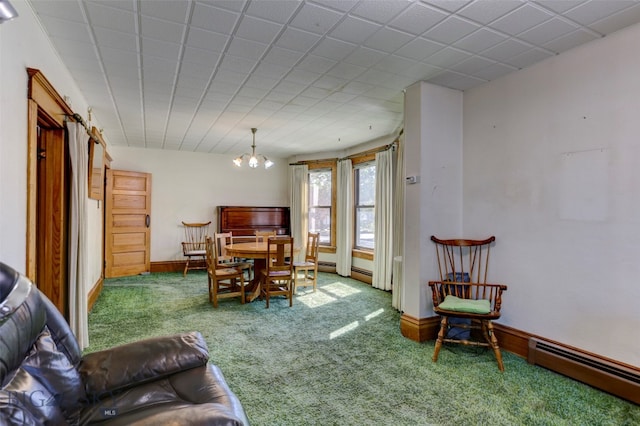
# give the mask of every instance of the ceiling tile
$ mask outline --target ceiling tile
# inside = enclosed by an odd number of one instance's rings
[[[367,68],[356,65],[351,64],[344,62],[340,62],[335,66],[331,70],[326,73],[330,75],[343,78],[350,80],[356,77],[365,72]]]
[[[140,10],[143,15],[151,17],[179,23],[186,23],[191,3],[190,2],[176,1],[151,2],[147,1],[142,1],[140,4]]]
[[[170,60],[178,61],[180,58],[181,48],[181,44],[172,43],[148,38],[142,38],[142,53],[145,55],[155,56]]]
[[[374,48],[388,53],[392,53],[413,39],[414,37],[408,34],[389,28],[382,28],[369,38],[364,44],[367,47]]]
[[[253,60],[257,60],[261,58],[264,54],[268,47],[267,44],[260,43],[235,37],[231,41],[228,48],[227,53],[239,57],[241,57]]]
[[[417,61],[400,57],[393,55],[389,55],[377,63],[374,67],[375,69],[396,74],[400,73],[405,69],[409,68],[417,63]]]
[[[501,34],[488,28],[481,28],[480,30],[476,31],[460,40],[455,43],[454,46],[472,53],[477,53],[481,52],[506,40],[508,38]]]
[[[71,21],[72,20],[65,20],[49,16],[43,16],[41,19],[46,27],[47,33],[50,37],[68,40],[91,40],[92,38],[89,30],[89,26],[83,23]]]
[[[291,26],[300,29],[310,32],[322,35],[329,31],[341,18],[341,14],[335,11],[309,3],[303,3],[303,7],[296,14],[290,23]]]
[[[268,1],[251,1],[247,10],[247,15],[265,19],[271,21],[283,24],[287,23],[297,8],[301,6],[301,3],[288,0],[272,0]]]
[[[320,36],[304,31],[299,30],[292,28],[287,28],[285,31],[276,43],[277,46],[300,52],[306,52],[320,40]]]
[[[450,44],[455,42],[465,36],[479,29],[481,27],[467,20],[452,16],[423,34],[423,37],[443,43]]]
[[[312,55],[307,55],[296,67],[296,69],[311,71],[318,73],[325,73],[335,65],[337,61],[332,60],[318,56]]]
[[[196,48],[218,52],[223,52],[230,37],[222,34],[195,28],[190,28],[187,40],[187,45]]]
[[[578,27],[564,20],[557,18],[553,18],[529,30],[519,34],[517,38],[535,45],[542,45],[556,38],[576,30]]]
[[[298,63],[298,61],[305,55],[301,52],[295,51],[274,46],[269,51],[263,59],[263,61],[282,65],[287,66],[292,66]]]
[[[393,53],[410,59],[421,60],[429,56],[445,47],[446,45],[422,38],[415,38]]]
[[[192,66],[194,71],[205,69],[209,69],[215,66],[220,56],[219,53],[208,50],[188,46],[184,48],[183,60],[183,64],[189,64],[189,66]]]
[[[589,25],[590,28],[602,34],[609,34],[627,26],[640,22],[640,3],[636,3],[634,6],[597,21]]]
[[[111,30],[104,28],[94,27],[96,42],[102,46],[111,47],[117,49],[133,51],[138,51],[138,37],[130,33],[125,33]]]
[[[487,1],[483,2],[473,1],[456,13],[462,16],[484,25],[488,24],[518,7],[522,6],[522,0],[501,0],[499,1]]]
[[[312,51],[312,53],[319,56],[338,61],[343,59],[356,49],[357,45],[330,38],[324,38]]]
[[[474,74],[478,71],[485,68],[489,67],[491,65],[495,64],[495,62],[488,59],[477,56],[474,56],[455,65],[451,67],[452,70],[469,75]]]
[[[88,2],[85,3],[87,12],[92,25],[124,32],[132,32],[135,27],[135,22],[136,18],[134,13],[126,10],[109,7],[107,7],[98,3]]]
[[[159,39],[160,40],[176,43],[182,43],[186,29],[185,25],[153,18],[142,16],[141,21],[141,27],[142,35],[146,37]]]
[[[224,56],[219,66],[218,65],[218,70],[224,70],[230,72],[235,72],[248,75],[256,66],[258,62],[257,60],[242,58],[228,54]]]
[[[352,64],[361,66],[366,67],[370,67],[374,65],[378,62],[383,58],[387,56],[387,53],[376,50],[363,47],[359,47],[352,53],[347,57],[345,58],[345,62]]]
[[[472,55],[460,50],[451,47],[447,47],[432,55],[425,59],[430,65],[445,68],[447,68],[455,64],[471,57]]]
[[[518,69],[507,65],[498,63],[495,63],[491,65],[478,71],[474,72],[474,76],[478,77],[485,80],[490,81],[494,80]]]
[[[551,54],[540,49],[533,48],[521,54],[507,60],[504,62],[515,67],[524,68],[529,66],[535,63],[543,60],[551,56]]]
[[[515,39],[510,39],[493,47],[483,52],[483,56],[502,62],[506,62],[508,59],[523,53],[527,51],[532,48],[532,46]]]
[[[263,43],[270,43],[279,34],[283,27],[283,25],[261,19],[245,16],[241,21],[235,35],[245,39]]]
[[[562,13],[575,7],[581,4],[586,2],[588,0],[536,0],[535,3],[542,6],[554,11],[558,13]]]
[[[632,6],[637,5],[637,2],[631,0],[625,1],[615,0],[617,1],[592,1],[586,2],[576,7],[565,13],[567,17],[583,25],[588,25],[609,15],[620,11]]]
[[[30,3],[35,7],[35,11],[41,18],[50,17],[58,18],[58,19],[80,23],[85,23],[85,17],[81,8],[78,8],[76,3],[70,2],[53,2],[50,0],[31,0]]]
[[[544,43],[544,47],[555,52],[559,53],[567,50],[592,40],[599,38],[591,32],[587,31],[583,29],[580,29],[573,32],[560,37],[553,40],[545,44]]]
[[[237,13],[225,10],[223,8],[213,7],[207,4],[197,2],[195,6],[191,24],[195,27],[224,34],[231,33],[240,15]]]
[[[490,26],[498,30],[512,35],[516,35],[553,17],[553,15],[543,10],[528,3],[526,3],[519,8],[509,13],[505,16],[491,23]]]
[[[359,44],[363,42],[374,33],[381,28],[381,25],[362,19],[356,17],[348,16],[336,26],[336,27],[330,34],[331,37],[348,42]]]
[[[420,35],[431,28],[438,23],[447,18],[448,14],[446,13],[419,3],[414,3],[389,23],[390,27],[416,35]]]
[[[351,10],[351,13],[356,16],[362,17],[376,22],[385,24],[399,14],[411,4],[405,1],[362,1],[358,6]]]

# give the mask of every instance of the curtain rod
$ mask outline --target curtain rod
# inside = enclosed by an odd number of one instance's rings
[[[313,160],[304,160],[293,163],[289,163],[290,166],[297,165],[314,164],[326,162],[331,161],[336,161],[339,159],[334,157],[334,158],[319,159]]]
[[[379,152],[385,151],[389,149],[395,148],[399,142],[399,138],[403,133],[405,129],[401,129],[398,135],[394,141],[389,144],[379,147],[370,149],[366,151],[350,155],[345,157],[339,158],[334,158],[314,160],[305,161],[301,161],[294,163],[289,163],[290,166],[297,165],[312,164],[329,161],[341,161],[354,158],[361,156]]]

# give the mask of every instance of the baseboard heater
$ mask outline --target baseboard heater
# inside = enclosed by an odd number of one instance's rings
[[[530,364],[538,365],[572,378],[604,391],[640,405],[640,371],[635,370],[605,359],[593,356],[575,349],[535,338],[530,338],[528,344],[528,360]]]

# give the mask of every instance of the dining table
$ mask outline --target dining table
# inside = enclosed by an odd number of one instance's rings
[[[250,242],[233,242],[225,246],[226,254],[238,258],[242,258],[253,259],[254,263],[253,267],[254,269],[253,277],[249,284],[246,287],[245,300],[250,302],[256,299],[260,294],[260,274],[262,270],[266,269],[266,263],[268,247],[267,241],[252,241]],[[294,253],[300,249],[294,248]]]

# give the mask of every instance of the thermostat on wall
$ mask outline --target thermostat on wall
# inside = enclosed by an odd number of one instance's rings
[[[407,184],[415,184],[420,182],[420,176],[414,175],[410,176],[407,176],[405,179]]]

